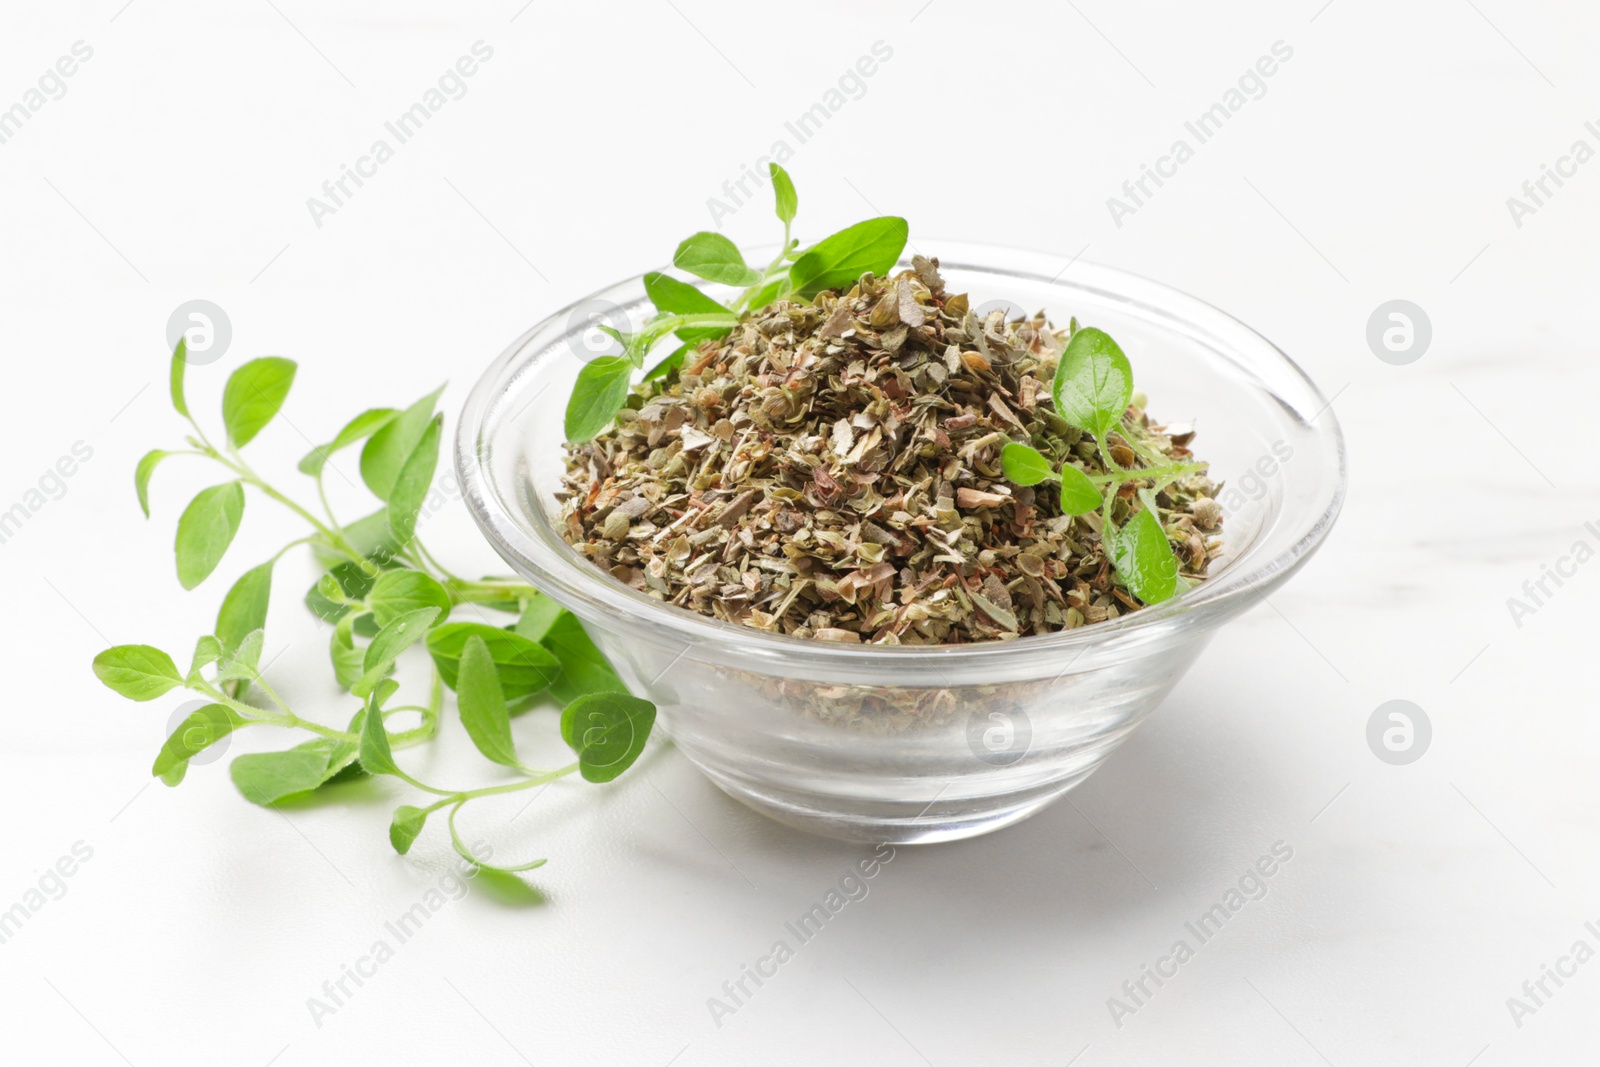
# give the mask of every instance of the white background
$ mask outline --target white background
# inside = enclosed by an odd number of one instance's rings
[[[79,840],[94,854],[0,951],[0,1058],[16,1063],[289,1065],[388,1062],[711,1064],[1591,1064],[1600,962],[1589,962],[1519,1027],[1505,1003],[1600,921],[1593,621],[1600,569],[1586,564],[1518,627],[1506,604],[1600,520],[1595,471],[1597,163],[1516,225],[1505,202],[1599,120],[1593,7],[1466,0],[1198,4],[830,2],[778,7],[696,0],[601,4],[102,1],[6,5],[0,28],[0,108],[14,104],[79,39],[94,55],[0,150],[0,326],[7,402],[0,430],[0,510],[20,501],[78,440],[94,454],[0,549],[6,682],[0,778],[0,910],[15,904]],[[293,461],[360,407],[406,403],[448,378],[447,412],[506,343],[537,319],[613,280],[665,262],[678,239],[711,223],[706,204],[880,39],[894,55],[793,159],[802,234],[814,237],[877,211],[907,215],[925,251],[945,236],[1080,255],[1148,275],[1220,305],[1280,343],[1335,400],[1352,455],[1349,504],[1328,546],[1286,589],[1229,628],[1140,734],[1067,800],[1013,829],[965,843],[899,851],[855,901],[720,1028],[706,1005],[868,851],[779,828],[725,798],[665,745],[613,788],[553,788],[530,807],[483,805],[467,822],[504,860],[549,855],[522,895],[473,891],[445,907],[320,1028],[306,1005],[451,867],[439,826],[400,859],[384,835],[400,790],[372,783],[279,814],[241,801],[218,761],[169,791],[147,775],[179,696],[134,706],[96,684],[89,659],[109,643],[149,642],[186,655],[231,579],[299,531],[258,497],[218,575],[188,595],[173,580],[171,530],[184,501],[215,474],[174,460],[155,477],[152,521],[139,516],[130,475],[140,453],[182,441],[162,383],[167,316],[194,297],[225,307],[235,336],[222,361],[190,370],[190,402],[210,419],[226,372],[252,355],[284,353],[302,366],[286,414],[251,447],[258,467],[294,485]],[[320,630],[297,602],[315,571],[298,557],[281,564],[268,633],[273,678],[305,713],[342,723]],[[495,50],[467,88],[320,229],[305,205],[479,39]],[[1281,39],[1294,57],[1147,205],[1115,226],[1105,203]],[[1294,859],[1143,1007],[1117,1025],[1106,1004],[1279,839]],[[1372,309],[1395,297],[1418,302],[1433,320],[1433,346],[1409,367],[1380,363],[1364,340]],[[1396,697],[1426,709],[1434,739],[1420,762],[1389,767],[1367,749],[1368,715]],[[433,549],[470,573],[499,566],[455,502],[427,530]],[[483,775],[456,728],[413,766],[437,780]],[[745,244],[776,238],[765,193],[721,225]],[[238,737],[230,754],[283,744],[265,731]],[[537,715],[517,720],[523,744],[553,732]]]

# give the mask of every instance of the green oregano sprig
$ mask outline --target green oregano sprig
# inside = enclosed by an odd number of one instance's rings
[[[1131,365],[1112,337],[1094,327],[1075,329],[1058,363],[1052,385],[1052,397],[1058,413],[1066,422],[1092,436],[1107,474],[1089,474],[1067,459],[1057,468],[1038,450],[1016,441],[1004,445],[1001,457],[1003,474],[1016,485],[1033,486],[1048,480],[1058,481],[1062,514],[1078,516],[1100,510],[1106,555],[1131,592],[1147,605],[1172,598],[1187,581],[1179,575],[1179,563],[1162,524],[1156,494],[1173,482],[1206,469],[1205,463],[1169,462],[1143,445],[1132,431],[1122,434],[1135,453],[1153,465],[1128,469],[1119,466],[1107,441],[1110,432],[1123,427],[1124,416],[1133,397]],[[1121,526],[1113,524],[1112,504],[1123,484],[1149,482],[1135,491],[1142,507]]]
[[[738,294],[728,303],[721,303],[695,286],[662,273],[645,275],[645,289],[657,312],[637,333],[627,334],[605,326],[599,327],[623,345],[622,355],[596,357],[579,374],[566,409],[564,431],[569,442],[582,443],[602,433],[626,403],[634,372],[643,369],[650,350],[671,334],[683,343],[644,376],[648,381],[674,371],[698,342],[726,335],[745,315],[784,298],[810,299],[823,290],[854,286],[865,273],[887,274],[898,261],[907,243],[908,225],[904,218],[882,216],[857,223],[801,251],[790,230],[799,203],[791,178],[781,166],[772,162],[769,167],[774,189],[776,215],[785,227],[781,250],[763,270],[751,267],[731,240],[722,234],[702,230],[681,242],[673,255],[673,267],[705,280],[739,288]]]
[[[171,787],[181,783],[194,756],[246,726],[272,726],[313,735],[290,749],[240,755],[229,767],[235,786],[249,801],[266,806],[356,775],[389,775],[440,799],[428,807],[403,805],[394,812],[389,838],[398,852],[407,852],[432,813],[448,807],[451,843],[466,859],[489,868],[463,844],[454,822],[470,800],[534,788],[573,773],[595,783],[610,781],[636,762],[654,725],[655,706],[632,696],[575,618],[526,583],[501,577],[468,582],[436,561],[416,533],[442,448],[442,416],[434,412],[441,388],[404,409],[378,407],[361,412],[297,465],[314,482],[320,515],[259,476],[240,453],[273,419],[287,399],[297,368],[292,361],[276,356],[248,361],[229,376],[222,395],[223,444],[218,447],[192,415],[185,395],[186,343],[180,340],[172,356],[170,379],[172,406],[190,425],[185,448],[149,451],[135,467],[135,489],[142,512],[149,517],[149,482],[158,465],[175,456],[197,457],[219,465],[229,478],[196,494],[179,519],[174,546],[179,584],[193,590],[216,570],[242,524],[248,490],[284,506],[311,528],[236,580],[223,598],[213,631],[200,637],[186,672],[165,651],[140,644],[112,647],[94,658],[94,672],[107,687],[135,701],[151,701],[179,688],[207,701],[180,724],[158,751],[151,772]],[[327,569],[306,595],[307,608],[332,626],[329,652],[335,679],[360,704],[343,729],[303,718],[276,693],[260,666],[274,566],[291,548],[308,545]],[[478,788],[442,788],[422,782],[401,768],[394,753],[430,741],[438,734],[445,688],[455,690],[462,727],[481,754],[514,777]],[[554,771],[530,767],[516,753],[512,717],[545,698],[565,705],[559,729],[578,759]],[[322,478],[333,455],[359,444],[361,480],[383,506],[355,522],[341,522],[329,505]],[[390,676],[398,659],[415,647],[426,648],[434,669],[424,702],[397,703],[399,686]],[[450,617],[463,606],[514,616],[509,625]],[[498,871],[526,871],[545,862],[539,859]]]

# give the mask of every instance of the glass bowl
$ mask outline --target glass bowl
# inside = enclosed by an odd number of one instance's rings
[[[952,293],[969,293],[974,308],[1006,302],[1018,314],[1043,308],[1058,327],[1072,317],[1110,332],[1128,355],[1154,418],[1197,423],[1194,453],[1222,480],[1224,550],[1206,581],[1167,603],[1078,629],[1008,641],[937,647],[850,645],[762,632],[673,607],[625,586],[583,559],[558,533],[564,409],[577,373],[610,342],[593,324],[640,325],[652,312],[640,276],[601,291],[535,325],[495,361],[472,391],[459,424],[456,459],[466,501],[489,542],[518,573],[574,613],[634,691],[657,703],[661,725],[686,757],[732,797],[782,822],[827,836],[877,843],[948,841],[997,829],[1035,813],[1085,779],[1163,700],[1220,627],[1286,581],[1321,544],[1339,512],[1347,480],[1341,432],[1324,396],[1286,355],[1248,327],[1202,301],[1129,273],[1081,262],[1060,271],[1060,257],[994,247],[926,241]]]

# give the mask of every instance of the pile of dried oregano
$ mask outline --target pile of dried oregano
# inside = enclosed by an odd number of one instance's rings
[[[562,533],[577,550],[620,582],[683,608],[766,631],[833,641],[923,645],[1017,638],[1112,619],[1142,606],[1112,565],[1102,538],[1103,509],[1065,515],[1053,485],[1023,486],[1006,479],[1000,455],[1009,441],[1031,445],[1047,460],[1111,482],[1096,441],[1057,416],[1051,380],[1076,323],[1057,333],[1041,315],[1007,322],[1000,311],[978,321],[964,295],[946,293],[936,261],[918,258],[914,268],[887,279],[866,275],[849,291],[821,291],[809,302],[782,299],[745,316],[729,334],[691,346],[675,373],[638,384],[609,430],[568,450]],[[1135,467],[1189,460],[1190,427],[1152,424],[1137,394],[1106,442],[1119,477],[1109,510],[1117,526],[1152,502],[1178,563],[1180,586],[1201,578],[1221,545],[1216,487],[1200,470],[1163,484],[1139,481]]]

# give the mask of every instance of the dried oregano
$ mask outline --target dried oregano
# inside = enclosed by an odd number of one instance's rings
[[[1054,330],[1041,314],[1009,321],[998,311],[978,320],[965,295],[946,293],[936,261],[916,257],[913,268],[886,278],[852,260],[842,238],[881,219],[837,234],[821,289],[813,249],[797,257],[786,235],[784,254],[764,272],[747,268],[731,244],[696,235],[704,254],[675,259],[680,268],[748,287],[719,317],[668,285],[692,288],[663,275],[650,275],[649,290],[662,314],[638,335],[621,335],[629,368],[640,366],[651,343],[684,324],[717,329],[674,353],[666,370],[617,395],[620,409],[574,434],[571,415],[561,532],[583,555],[627,585],[688,610],[772,632],[843,642],[938,644],[1014,638],[1100,622],[1167,598],[1201,578],[1220,545],[1214,485],[1188,450],[1192,429],[1151,423],[1123,354],[1109,336],[1093,328]]]

